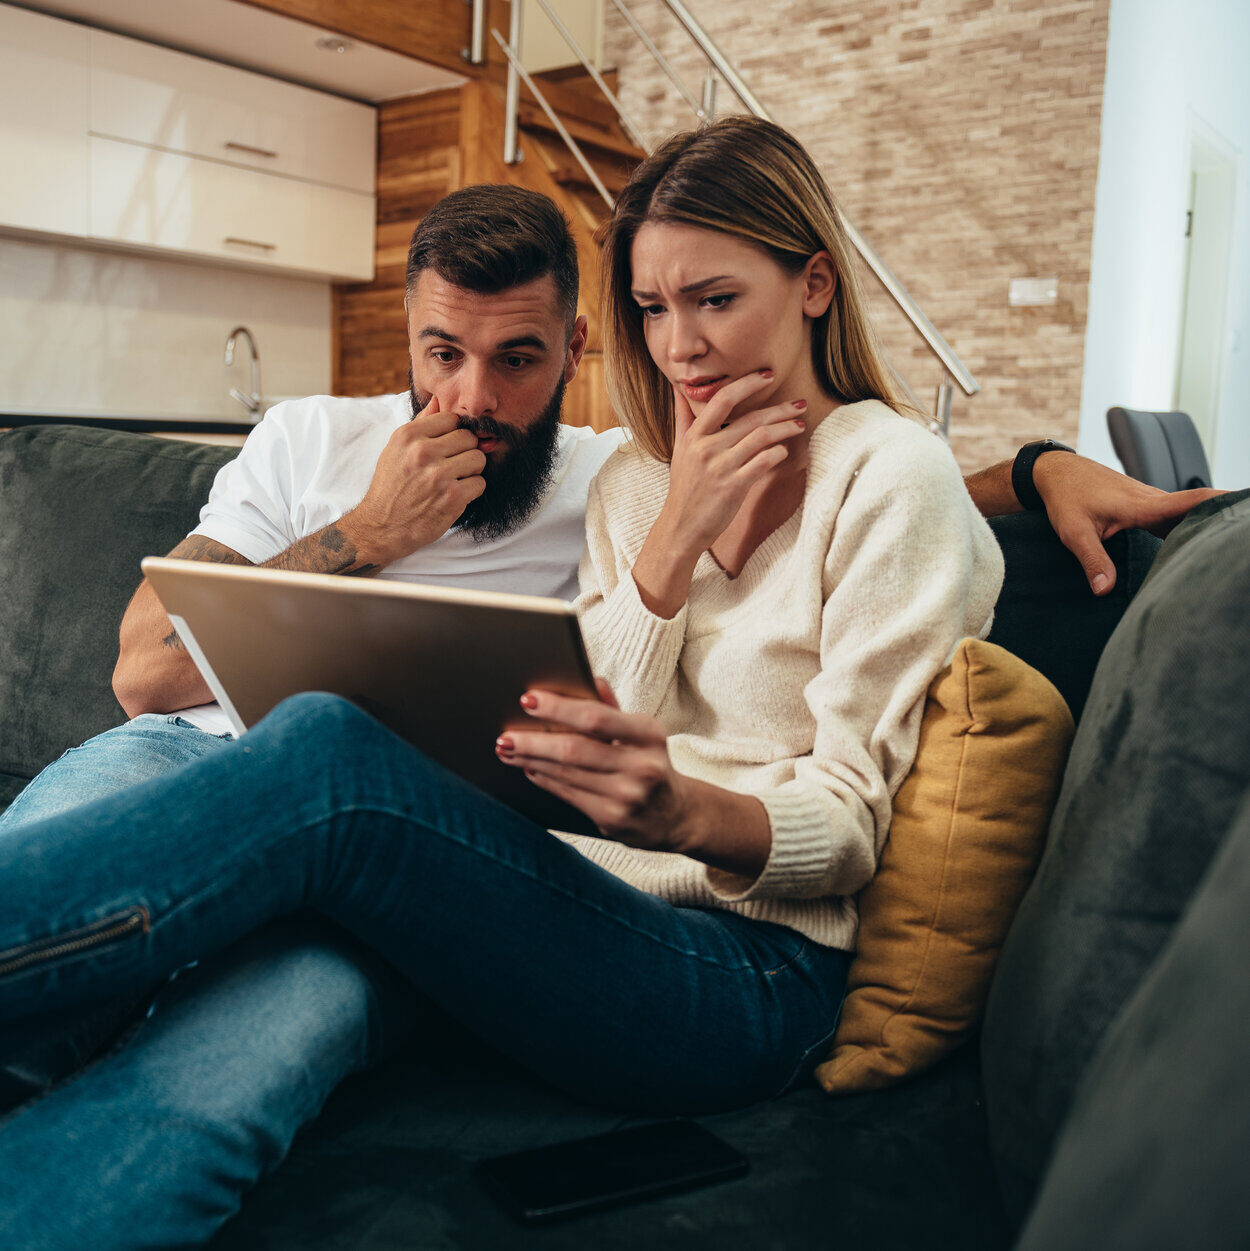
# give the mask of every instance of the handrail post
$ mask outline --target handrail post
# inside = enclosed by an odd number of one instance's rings
[[[681,0],[663,0],[667,7],[674,15],[745,107],[757,116],[765,118],[770,116],[732,65],[694,18]]]
[[[949,443],[953,389],[948,381],[943,381],[937,388],[935,408],[935,417],[929,424],[930,431],[939,435]]]
[[[718,82],[712,69],[709,67],[706,72],[702,87],[702,95],[699,113],[701,121],[712,121],[716,115],[716,98]]]
[[[512,50],[505,42],[497,30],[492,29],[491,34],[503,51],[509,62],[542,109],[554,129],[583,170],[591,184],[611,211],[614,206],[614,200],[599,176],[532,78],[525,70]]]
[[[667,76],[695,114],[702,117],[701,107],[686,85],[660,51],[654,42],[638,22],[623,0],[611,0],[615,7],[657,64]]]
[[[634,144],[649,155],[650,149],[642,136],[642,132],[629,116],[618,98],[586,55],[577,41],[547,0],[536,0],[539,5],[564,41],[614,109],[621,124]]]
[[[521,54],[523,0],[511,0],[509,45],[511,51],[506,88],[504,145],[503,158],[505,163],[510,165],[519,163],[521,157],[518,134],[520,77],[518,64]]]
[[[471,30],[469,46],[462,50],[462,57],[472,65],[480,65],[484,63],[486,7],[486,0],[468,0],[471,4]]]

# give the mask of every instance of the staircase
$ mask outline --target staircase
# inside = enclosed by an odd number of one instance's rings
[[[587,74],[579,68],[535,75],[543,94],[613,197],[620,193],[633,170],[645,155],[623,132],[613,109]],[[561,205],[570,216],[576,216],[593,232],[610,215],[610,209],[572,155],[543,109],[524,90],[519,108],[519,128],[531,139],[531,148],[557,186],[565,193]],[[616,71],[604,75],[615,86]]]

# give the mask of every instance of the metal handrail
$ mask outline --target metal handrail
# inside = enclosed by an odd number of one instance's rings
[[[981,391],[974,377],[897,277],[842,212],[839,217],[849,239],[893,301],[917,331],[949,375],[969,397]],[[615,202],[577,144],[520,63],[522,0],[512,0],[511,47],[495,29],[491,32],[510,62],[505,137],[505,158],[510,164],[520,159],[517,146],[518,80],[523,80],[609,209]],[[680,0],[662,0],[747,110],[763,120],[774,120],[727,59]],[[636,144],[648,153],[642,134],[546,0],[537,2],[612,105],[622,125]],[[696,114],[703,121],[708,115],[706,106],[697,102],[621,0],[612,2]],[[949,433],[951,389],[944,382],[937,390],[936,415],[930,428]]]
[[[970,396],[979,392],[980,386],[914,299],[873,248],[842,213],[842,224],[853,244],[885,289],[966,395]],[[772,121],[772,117],[746,85],[736,71],[680,0],[664,0],[665,5],[674,15],[748,110],[762,119]]]
[[[641,130],[629,117],[620,101],[588,58],[575,38],[546,0],[536,0],[563,39],[613,107],[622,126],[633,143],[649,155],[651,149],[642,136]]]
[[[604,184],[586,158],[576,141],[569,132],[528,73],[520,63],[519,58],[497,30],[492,29],[491,34],[504,53],[512,70],[532,93],[559,135],[581,167],[610,210],[614,207],[614,200]],[[519,2],[514,7],[521,8]]]
[[[664,56],[624,3],[620,0],[611,1],[643,45],[699,118],[703,120],[706,116],[703,106],[695,98]]]
[[[680,0],[663,0],[667,8],[672,12],[704,54],[725,80],[745,107],[757,116],[771,120],[767,112],[725,56],[714,43]]]

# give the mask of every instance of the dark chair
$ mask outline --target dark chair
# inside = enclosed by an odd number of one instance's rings
[[[1134,479],[1170,491],[1211,486],[1211,474],[1201,440],[1191,418],[1184,412],[1152,412],[1113,407],[1107,410],[1107,423],[1114,449],[1127,474]]]

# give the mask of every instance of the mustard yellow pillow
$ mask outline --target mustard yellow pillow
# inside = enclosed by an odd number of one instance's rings
[[[834,1094],[882,1087],[931,1065],[968,1036],[979,1018],[1000,948],[1039,859],[1074,728],[1065,700],[1046,678],[1002,647],[967,638],[929,689],[915,763],[896,796],[889,837],[875,876],[859,896],[860,924],[857,951],[849,972],[848,991],[830,1055],[816,1071],[822,1087]]]

